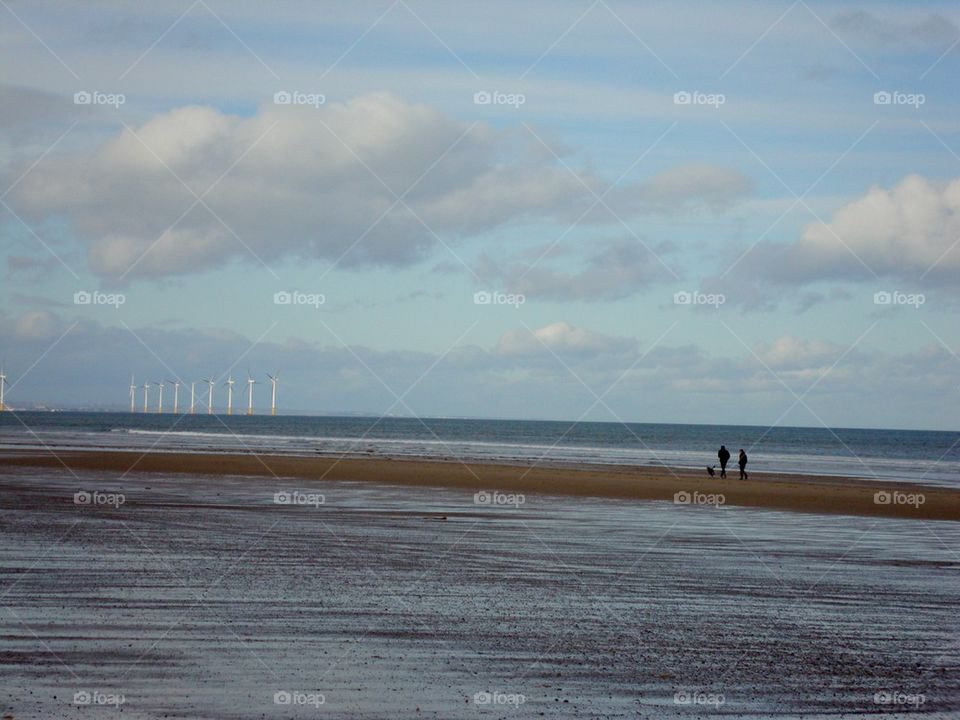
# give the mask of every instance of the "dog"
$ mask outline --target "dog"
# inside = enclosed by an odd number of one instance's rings
[[[715,475],[714,467],[712,466],[707,466],[706,468],[707,472],[710,477],[714,477]]]

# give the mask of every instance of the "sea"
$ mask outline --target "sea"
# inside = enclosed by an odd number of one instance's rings
[[[18,411],[0,413],[0,451],[71,450],[127,450],[161,452],[248,452],[268,454],[486,461],[548,465],[587,463],[605,465],[652,466],[699,468],[717,464],[717,450],[722,443],[730,450],[735,471],[738,451],[745,448],[749,458],[748,471],[866,478],[960,487],[960,432],[868,429],[474,419],[177,414],[114,412],[50,412]]]

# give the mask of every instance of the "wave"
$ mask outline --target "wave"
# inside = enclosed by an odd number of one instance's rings
[[[159,437],[166,436],[188,438],[247,441],[261,445],[275,442],[336,445],[401,446],[417,447],[488,448],[496,450],[553,451],[583,454],[589,456],[633,456],[656,457],[660,456],[687,457],[693,462],[698,458],[714,463],[714,458],[699,450],[659,449],[636,445],[601,446],[559,442],[555,443],[525,443],[506,440],[495,442],[465,439],[419,438],[404,438],[372,436],[342,436],[280,435],[260,433],[236,433],[228,430],[220,432],[202,431],[170,431],[120,428],[115,431],[124,431],[129,434]],[[881,463],[906,468],[917,466],[915,460],[828,454],[779,452],[765,455],[765,459],[802,466],[811,462],[833,462],[859,464]]]
[[[602,446],[567,443],[525,443],[506,440],[497,442],[463,439],[342,436],[281,435],[258,433],[238,433],[230,431],[154,430],[131,428],[112,428],[110,432],[144,437],[212,441],[227,445],[250,444],[262,448],[278,444],[298,445],[312,451],[321,446],[363,446],[382,449],[446,448],[467,453],[472,449],[484,455],[514,459],[528,459],[539,454],[552,453],[562,454],[569,459],[596,460],[603,459],[636,460],[665,458],[687,460],[693,468],[701,463],[713,462],[713,458],[698,450],[683,450],[672,448],[653,448],[635,445]],[[843,464],[878,463],[908,467],[916,466],[916,461],[885,458],[862,458],[822,454],[799,454],[779,452],[764,454],[763,459],[767,462],[774,461],[779,465],[803,465],[811,463],[839,463]],[[79,436],[99,436],[97,432],[49,432],[44,435]]]

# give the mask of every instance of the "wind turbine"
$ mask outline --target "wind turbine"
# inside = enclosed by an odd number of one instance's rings
[[[274,416],[276,415],[276,392],[278,379],[278,375],[272,375],[268,374],[268,378],[269,378],[272,385],[271,400],[271,415]]]
[[[161,381],[156,384],[159,386],[159,393],[158,406],[157,413],[159,414],[163,412],[163,399],[164,381]]]
[[[208,385],[208,409],[207,414],[209,415],[213,414],[213,390],[215,382],[212,378],[204,379],[204,380]]]
[[[226,382],[226,385],[228,389],[228,393],[227,414],[232,416],[232,397],[234,381],[231,374]]]
[[[4,396],[4,390],[6,382],[6,376],[2,367],[0,367],[0,413],[5,409]]]
[[[190,393],[190,415],[194,414],[195,406],[195,388],[196,382],[192,381],[190,385],[191,392]]]
[[[135,396],[137,387],[134,380],[134,376],[132,374],[131,379],[131,383],[129,387],[130,403],[130,412],[133,413],[135,412]],[[2,403],[0,403],[0,409],[2,409]]]
[[[253,415],[253,386],[258,383],[248,374],[248,378],[247,382],[248,386],[248,405],[246,415]]]
[[[150,386],[150,382],[145,382],[143,386],[143,393],[144,391],[143,400],[143,413],[148,413],[148,393]]]
[[[176,415],[178,412],[178,402],[179,388],[181,384],[179,380],[173,381],[166,381],[170,384],[174,386],[174,398],[173,413]]]

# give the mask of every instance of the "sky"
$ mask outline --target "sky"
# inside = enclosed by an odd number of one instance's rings
[[[269,404],[268,373],[277,374],[280,412],[928,429],[956,430],[960,419],[960,101],[960,7],[950,3],[540,1],[459,3],[402,0],[377,2],[97,1],[0,0],[0,349],[11,407],[127,407],[130,382],[218,380],[214,406],[223,409],[226,377],[256,379],[256,409]]]

